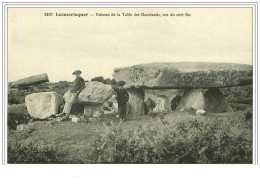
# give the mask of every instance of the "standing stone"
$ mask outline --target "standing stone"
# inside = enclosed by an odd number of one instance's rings
[[[205,106],[205,102],[204,93],[202,89],[189,89],[185,90],[184,94],[179,104],[176,109],[179,110],[183,109],[185,110],[191,108],[204,110]]]
[[[42,92],[40,93],[34,93],[26,96],[25,99],[27,110],[30,116],[35,118],[44,119],[58,113],[59,107],[63,102],[62,97],[63,96],[61,96],[55,92]]]
[[[213,113],[231,112],[233,111],[230,105],[226,100],[222,92],[217,88],[209,88],[211,89],[207,90],[204,96],[205,98],[205,111]]]
[[[161,89],[157,90],[153,89],[146,89],[144,90],[145,94],[145,102],[147,102],[149,98],[153,100],[157,108],[153,107],[153,112],[160,113],[166,113],[172,111],[170,110],[175,110],[180,101],[182,94],[183,96],[184,90],[176,89]]]
[[[144,104],[145,102],[145,115],[148,115],[152,112],[156,105],[154,101],[149,97],[147,100],[145,100]]]
[[[151,96],[151,99],[154,101],[155,105],[155,106],[152,111],[156,113],[166,113],[171,111],[171,105],[170,101],[167,96],[161,95],[153,95],[155,96]]]
[[[167,113],[171,111],[171,105],[170,101],[167,96],[160,95],[162,96],[158,96],[156,100],[156,105],[154,109],[155,112],[163,113]]]
[[[178,106],[177,105],[177,110],[183,110],[181,109],[187,110],[185,109],[193,108],[196,110],[205,110],[206,112],[213,113],[231,112],[233,111],[230,105],[226,100],[222,92],[217,88],[211,88],[207,90],[197,89],[189,89],[185,91],[183,96]]]
[[[144,99],[145,95],[143,90],[142,89],[132,88],[133,89],[128,89],[127,91],[129,95],[129,101],[128,99],[129,107],[129,115],[131,118],[137,116],[144,115]]]
[[[180,102],[181,98],[181,96],[179,95],[175,96],[171,101],[171,109],[172,111],[176,110],[176,109]]]

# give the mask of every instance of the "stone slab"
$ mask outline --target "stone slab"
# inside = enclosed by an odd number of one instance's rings
[[[102,104],[110,98],[114,93],[114,91],[111,85],[104,84],[100,82],[93,81],[91,82],[86,82],[85,85],[86,86],[79,95],[77,101],[79,102],[83,102],[91,104]],[[64,97],[66,97],[65,94]]]
[[[244,85],[252,83],[252,77],[253,69],[252,65],[230,63],[188,62],[177,62],[169,63],[156,63],[136,65],[131,67],[115,68],[114,71],[113,76],[116,81],[124,80],[126,83],[125,88],[133,87],[154,88],[200,88],[223,87],[227,87]]]
[[[11,86],[12,87],[26,86],[31,85],[38,84],[46,82],[49,82],[48,76],[45,72],[44,74],[40,74],[38,75],[32,76],[18,80],[12,83]]]
[[[26,96],[25,99],[27,110],[30,116],[34,118],[44,119],[58,113],[59,107],[63,103],[62,96],[58,94],[55,92],[43,92],[39,93],[34,93]]]

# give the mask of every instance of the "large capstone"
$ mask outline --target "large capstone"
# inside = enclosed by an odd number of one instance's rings
[[[25,99],[27,110],[30,116],[35,118],[44,119],[58,113],[59,111],[59,106],[62,105],[63,101],[62,96],[58,94],[55,92],[43,92],[39,93],[34,93],[26,96]]]
[[[137,65],[130,67],[118,68],[114,69],[113,77],[117,81],[124,80],[126,83],[125,87],[132,87],[157,88],[161,89],[168,88],[200,88],[223,87],[237,86],[244,85],[252,83],[252,72],[253,68],[252,65],[241,64],[227,63],[217,63],[195,62],[176,62],[174,63],[157,63]]]
[[[184,94],[180,101],[179,105],[177,106],[176,110],[187,110],[191,108],[195,109],[196,110],[205,110],[206,112],[213,113],[231,112],[233,111],[230,105],[226,100],[222,92],[217,88],[211,88],[207,90],[199,89],[189,89],[185,90]]]
[[[128,89],[127,91],[129,95],[128,106],[129,104],[129,111],[127,112],[130,118],[137,116],[144,115],[145,111],[144,106],[144,99],[145,95],[143,90],[141,89],[131,88],[133,89]]]

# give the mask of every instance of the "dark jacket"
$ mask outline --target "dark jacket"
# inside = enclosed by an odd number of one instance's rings
[[[80,77],[77,77],[74,81],[73,86],[70,91],[73,93],[76,93],[78,91],[82,91],[85,87],[85,82],[83,78],[79,76]]]
[[[120,89],[116,87],[116,88],[113,89],[116,91],[117,95],[117,99],[118,103],[127,103],[129,99],[129,95],[125,89]]]

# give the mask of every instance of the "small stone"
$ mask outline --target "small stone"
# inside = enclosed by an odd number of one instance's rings
[[[72,122],[77,123],[81,122],[80,121],[80,118],[74,117],[72,117]]]
[[[29,130],[30,126],[29,125],[21,124],[19,125],[18,125],[16,129],[17,129],[17,131]]]
[[[199,108],[196,112],[196,115],[204,115],[206,111],[205,110],[201,110]]]

